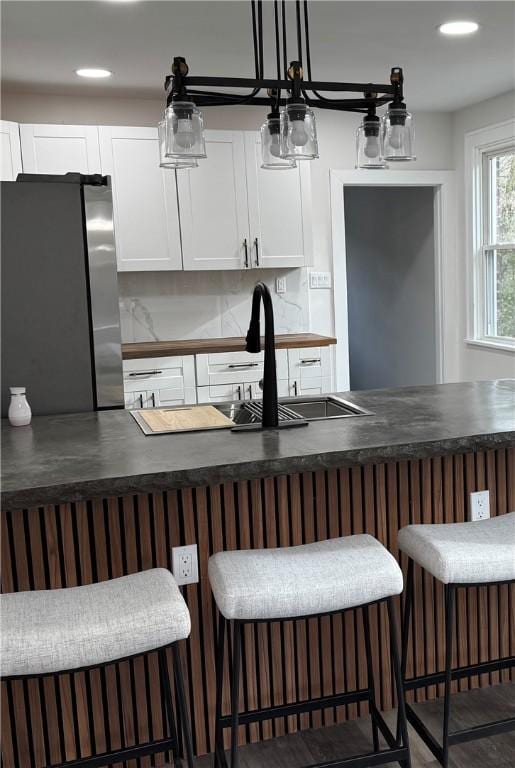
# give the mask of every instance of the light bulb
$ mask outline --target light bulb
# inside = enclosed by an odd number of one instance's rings
[[[366,137],[364,148],[364,153],[366,157],[371,158],[375,158],[379,156],[379,142],[377,136],[372,135]]]
[[[302,119],[300,120],[293,120],[292,122],[291,139],[294,145],[298,147],[304,146],[308,140],[308,135],[304,127],[304,120]]]
[[[389,137],[389,142],[392,148],[396,149],[400,149],[403,143],[403,139],[404,125],[392,125]]]
[[[191,120],[187,118],[180,118],[177,122],[177,130],[175,136],[175,141],[178,146],[184,149],[190,149],[195,144],[195,139]]]
[[[276,133],[271,135],[270,153],[275,157],[280,158],[280,140],[279,135],[280,134]]]

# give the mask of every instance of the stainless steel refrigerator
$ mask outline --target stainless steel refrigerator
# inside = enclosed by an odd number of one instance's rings
[[[24,386],[34,415],[69,413],[124,406],[119,306],[110,178],[98,175],[90,176],[71,173],[61,176],[19,174],[16,182],[1,182],[1,286],[2,394],[2,416],[6,415],[9,402],[9,386]]]

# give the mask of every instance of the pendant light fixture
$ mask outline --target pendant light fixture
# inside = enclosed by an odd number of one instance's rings
[[[268,114],[266,122],[261,127],[261,151],[262,157],[261,168],[275,170],[286,170],[296,167],[295,159],[285,158],[281,157],[281,117],[279,111],[275,110]]]
[[[158,139],[159,147],[160,167],[173,170],[177,170],[185,168],[193,168],[198,167],[197,159],[177,159],[166,155],[166,120],[164,119],[158,123]]]
[[[388,162],[415,160],[413,119],[404,102],[402,68],[392,67],[388,84],[317,81],[312,79],[309,23],[308,0],[277,0],[263,4],[263,0],[250,0],[255,75],[251,78],[203,76],[190,76],[186,59],[174,57],[171,74],[164,80],[167,99],[165,116],[166,126],[166,156],[173,160],[192,161],[206,157],[202,114],[198,107],[249,105],[258,105],[268,108],[268,115],[261,129],[262,169],[282,170],[294,167],[297,160],[312,160],[319,156],[314,108],[359,113],[365,116],[358,130],[356,143],[357,153],[356,166],[360,168],[386,168]],[[273,9],[275,40],[275,77],[266,77],[263,38],[263,5]],[[295,10],[296,57],[288,64],[288,41],[287,24],[291,9]],[[389,104],[386,114],[380,119],[377,110]]]
[[[358,128],[356,136],[356,167],[366,169],[380,169],[388,167],[382,153],[382,127],[380,118],[375,113],[375,108],[371,108],[368,114],[363,118],[363,122]]]
[[[416,159],[414,152],[414,128],[412,116],[406,109],[406,105],[402,102],[397,103],[393,102],[389,107],[383,118],[382,131],[382,144],[385,160],[393,162],[406,161],[411,161]]]

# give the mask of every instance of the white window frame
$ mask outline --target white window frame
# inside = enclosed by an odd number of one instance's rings
[[[495,328],[492,320],[495,310],[495,297],[487,291],[487,261],[493,245],[501,249],[514,248],[515,244],[497,244],[489,242],[490,222],[492,207],[492,188],[484,182],[487,177],[485,170],[491,157],[515,148],[515,120],[511,120],[468,133],[465,137],[466,230],[466,247],[467,283],[469,295],[467,325],[467,343],[507,350],[515,351],[515,340],[508,337],[501,337],[494,334]]]

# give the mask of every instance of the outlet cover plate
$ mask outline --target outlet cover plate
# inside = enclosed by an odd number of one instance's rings
[[[286,293],[286,277],[277,277],[276,280],[276,293],[278,294],[282,294]]]
[[[490,518],[489,491],[485,489],[485,491],[474,492],[470,493],[470,521],[477,521]]]
[[[172,569],[174,577],[178,585],[198,583],[199,579],[198,568],[198,555],[197,544],[172,548]]]

